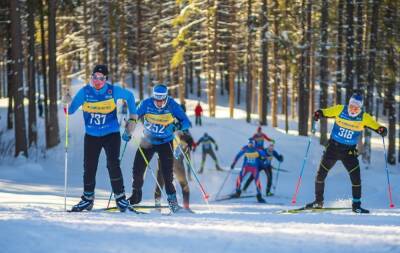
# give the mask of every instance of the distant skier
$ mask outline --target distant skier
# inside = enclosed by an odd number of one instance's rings
[[[173,182],[173,147],[174,131],[179,130],[187,130],[190,126],[190,121],[180,106],[173,98],[168,96],[168,87],[162,84],[159,84],[153,87],[152,97],[143,100],[138,107],[137,112],[139,118],[143,119],[144,123],[144,137],[140,144],[141,150],[137,150],[133,166],[133,173],[132,194],[129,200],[131,205],[140,203],[142,198],[142,188],[144,181],[144,175],[147,165],[141,151],[144,153],[147,161],[149,161],[157,151],[160,161],[160,169],[163,175],[168,202],[173,212],[177,212],[180,208],[177,202],[176,191]]]
[[[264,151],[255,147],[255,143],[254,139],[250,138],[246,146],[242,147],[241,151],[237,154],[230,168],[233,169],[236,163],[240,158],[242,156],[244,156],[244,159],[241,171],[237,178],[236,185],[236,193],[232,196],[236,197],[240,197],[241,193],[241,183],[243,179],[247,173],[251,173],[251,174],[255,180],[256,190],[257,188],[257,193],[256,197],[258,202],[265,203],[265,201],[262,197],[261,192],[261,184],[259,178],[259,170],[262,165],[261,157],[265,157],[266,155]]]
[[[204,133],[204,135],[197,141],[196,146],[196,147],[202,144],[202,159],[200,167],[200,170],[197,172],[200,174],[202,173],[204,168],[206,157],[209,154],[214,161],[216,165],[216,170],[218,171],[222,171],[222,169],[219,165],[217,158],[213,149],[212,144],[214,144],[216,152],[217,150],[218,152],[218,146],[215,141],[208,133]]]
[[[317,173],[315,184],[315,201],[306,205],[306,208],[323,208],[324,183],[327,175],[330,170],[338,160],[341,160],[349,173],[352,184],[352,196],[353,194],[352,210],[357,213],[369,213],[369,211],[361,207],[361,183],[359,162],[357,158],[358,154],[356,147],[359,137],[365,127],[372,129],[383,137],[387,136],[387,128],[378,124],[370,115],[362,110],[363,103],[363,99],[361,95],[355,94],[350,98],[348,105],[338,105],[324,109],[317,110],[314,114],[314,120],[318,121],[320,117],[335,118],[335,123],[332,130],[329,142],[322,158],[319,169]]]
[[[71,104],[68,109],[68,114],[73,114],[82,105],[84,119],[86,132],[84,139],[84,174],[83,178],[84,184],[84,191],[80,202],[74,206],[71,211],[76,211],[91,210],[93,206],[95,195],[96,174],[97,170],[99,157],[102,149],[104,149],[107,159],[107,166],[114,195],[116,200],[116,204],[120,211],[125,211],[129,205],[126,199],[119,159],[121,139],[117,114],[117,100],[122,99],[126,100],[129,108],[130,117],[126,126],[126,132],[132,132],[135,127],[137,119],[135,101],[133,94],[126,90],[106,82],[108,73],[108,68],[104,65],[96,65],[92,74],[90,83],[81,88],[73,99]],[[64,103],[68,104],[71,100],[68,93],[64,98]]]
[[[174,143],[174,151],[173,172],[180,185],[182,190],[183,202],[183,206],[185,209],[189,209],[189,205],[190,191],[188,181],[186,177],[185,168],[185,164],[187,164],[188,170],[188,175],[190,175],[190,169],[187,163],[186,159],[190,159],[190,153],[194,142],[192,137],[188,131],[177,131],[176,133],[179,140],[175,139],[173,143]],[[155,206],[161,206],[161,192],[158,186],[156,184],[155,195]],[[164,185],[163,174],[162,176],[161,170],[158,170],[157,179],[161,187],[165,186]],[[159,167],[160,169],[160,162]]]
[[[199,101],[195,108],[195,125],[197,125],[201,126],[202,124],[202,116],[203,110],[200,104],[200,103]]]
[[[262,132],[262,129],[260,125],[257,129],[257,131],[253,136],[252,138],[255,140],[255,147],[257,148],[264,149],[264,140],[266,140],[272,143],[273,144],[275,144],[275,140],[274,140],[266,135],[266,134]]]
[[[273,194],[271,191],[272,182],[273,178],[272,167],[272,159],[275,157],[279,162],[283,162],[283,155],[279,154],[274,148],[274,144],[269,144],[268,148],[264,149],[266,156],[261,158],[261,163],[260,172],[263,171],[267,174],[267,179],[266,196],[273,196]],[[250,184],[254,179],[254,178],[251,174],[250,176],[243,187],[243,191],[247,191],[246,190]]]

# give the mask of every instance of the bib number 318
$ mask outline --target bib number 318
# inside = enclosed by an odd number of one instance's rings
[[[341,128],[340,127],[338,135],[342,137],[347,139],[351,139],[354,133],[355,132],[347,129]]]

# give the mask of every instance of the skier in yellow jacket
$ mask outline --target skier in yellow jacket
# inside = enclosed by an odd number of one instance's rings
[[[341,160],[349,174],[352,184],[352,193],[353,197],[352,208],[353,212],[360,213],[369,213],[369,211],[361,207],[361,185],[359,161],[357,157],[358,153],[356,147],[359,137],[366,126],[384,137],[387,135],[387,128],[380,125],[373,119],[371,115],[362,110],[363,100],[361,95],[355,94],[350,99],[348,105],[338,105],[324,109],[317,110],[314,114],[314,120],[317,121],[320,117],[335,118],[335,122],[331,132],[331,136],[321,161],[319,169],[317,173],[315,184],[315,201],[306,205],[306,208],[323,208],[324,183],[328,173],[338,160]]]

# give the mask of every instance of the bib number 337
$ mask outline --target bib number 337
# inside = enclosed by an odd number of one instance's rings
[[[347,139],[352,139],[354,133],[355,132],[347,129],[341,128],[339,128],[339,132],[338,134],[339,136],[344,138]]]

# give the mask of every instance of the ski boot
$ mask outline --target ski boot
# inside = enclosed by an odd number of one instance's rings
[[[232,198],[239,198],[241,194],[241,190],[239,189],[238,188],[234,194],[232,194]]]
[[[178,212],[182,207],[179,206],[177,201],[176,194],[174,193],[172,194],[167,195],[168,205],[169,203],[170,210],[174,213]]]
[[[159,197],[155,197],[155,210],[159,211],[160,213],[162,209],[161,208],[161,198]]]
[[[257,197],[256,195],[258,203],[266,203],[265,199],[263,198],[262,197],[261,193],[259,193],[258,195],[257,193]]]
[[[370,213],[370,211],[361,207],[361,202],[353,202],[352,205],[352,211],[356,213],[362,213],[367,214],[365,213]]]
[[[310,203],[309,203],[305,205],[305,209],[322,209],[323,207],[323,201],[315,201]]]
[[[94,203],[94,192],[84,192],[84,193],[81,197],[81,201],[77,204],[72,207],[71,212],[80,212],[84,210],[90,211],[93,207]]]
[[[142,198],[142,191],[140,190],[134,189],[132,190],[132,194],[128,199],[128,200],[130,204],[130,205],[134,205],[140,203]]]
[[[219,171],[224,171],[219,165],[218,163],[216,166],[216,170]]]
[[[274,194],[272,192],[268,191],[266,191],[266,195],[267,197],[274,196]]]
[[[127,199],[126,198],[125,193],[120,193],[122,194],[115,195],[115,197],[116,205],[120,212],[125,212],[126,210],[129,206],[130,205]]]

